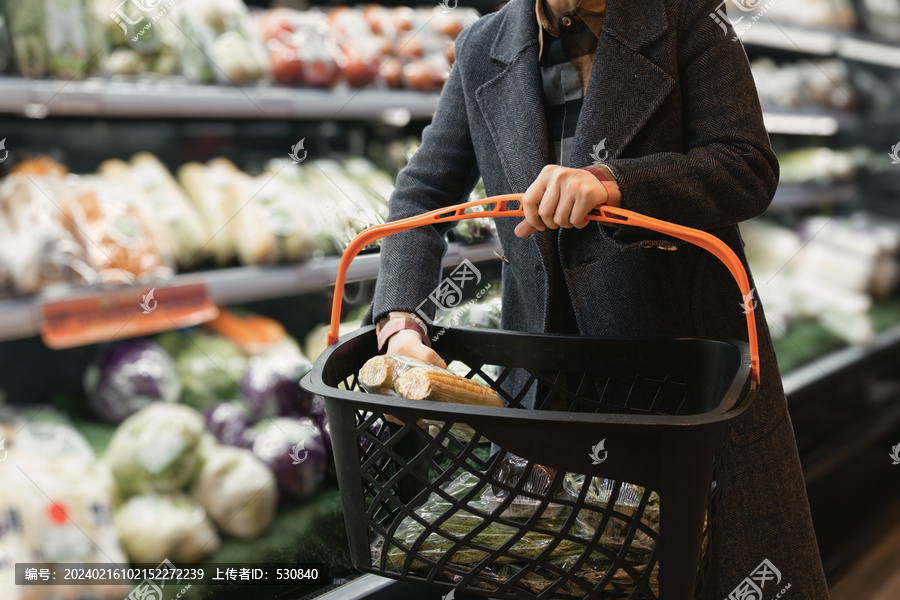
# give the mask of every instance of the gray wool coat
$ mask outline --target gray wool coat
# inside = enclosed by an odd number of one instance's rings
[[[757,94],[743,47],[712,18],[721,0],[610,0],[576,131],[570,167],[590,165],[592,147],[604,139],[608,164],[621,187],[623,208],[714,233],[744,259],[743,245],[736,223],[762,214],[772,199],[778,181],[778,165],[763,124]],[[512,0],[502,10],[484,17],[463,32],[456,43],[456,61],[418,151],[398,177],[390,205],[391,221],[464,201],[480,174],[489,195],[524,192],[552,157],[543,107],[534,0]],[[766,558],[780,571],[790,599],[822,600],[828,597],[787,406],[762,307],[756,308],[761,354],[761,385],[755,401],[732,429],[732,451],[724,478],[719,527],[713,543],[713,576],[702,597],[723,600]],[[747,338],[741,294],[726,269],[712,255],[686,244],[671,252],[636,244],[655,236],[641,229],[606,227],[593,222],[583,229],[561,230],[557,239],[559,256],[581,334],[594,336]],[[497,219],[500,240],[509,263],[502,268],[503,328],[531,332],[545,332],[554,247],[545,232],[520,240],[512,232],[519,219]],[[430,226],[391,236],[384,241],[373,309],[376,318],[392,310],[413,311],[439,284],[445,232]],[[779,590],[770,582],[763,598],[773,597]]]

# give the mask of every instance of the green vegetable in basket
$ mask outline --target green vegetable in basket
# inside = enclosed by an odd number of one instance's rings
[[[613,479],[591,478],[585,498],[585,504],[599,507],[594,510],[589,506],[579,511],[576,518],[587,534],[593,535],[605,515],[604,509],[608,507],[616,484]],[[622,482],[617,496],[612,503],[612,507],[615,512],[630,517],[634,515],[647,491],[642,487]],[[623,545],[631,527],[631,523],[611,514],[600,539],[605,546],[615,548]],[[659,529],[659,495],[651,490],[640,520],[647,527],[658,533]],[[655,546],[655,541],[646,531],[639,528],[635,533],[631,546],[633,552],[648,554]],[[585,476],[567,473],[564,479],[564,489],[573,498],[578,497],[585,480]]]
[[[473,543],[492,549],[499,549],[516,536],[516,541],[488,565],[479,568],[470,585],[494,591],[516,575],[516,586],[538,595],[560,579],[560,571],[566,572],[565,580],[556,593],[565,597],[582,597],[588,589],[594,589],[613,566],[613,556],[621,556],[634,571],[619,567],[604,588],[604,598],[627,598],[648,566],[649,552],[646,542],[653,543],[645,533],[638,532],[628,551],[622,554],[628,526],[612,518],[600,540],[601,551],[595,551],[573,572],[576,562],[583,558],[588,541],[594,534],[598,521],[593,521],[593,515],[603,513],[585,508],[576,516],[576,524],[568,532],[569,536],[553,546],[541,565],[535,567],[515,557],[536,558],[555,543],[554,536],[531,529],[524,532],[512,525],[492,522],[472,539]],[[401,522],[393,536],[396,542],[388,545],[385,566],[388,571],[401,572],[409,554],[396,543],[408,548],[420,544],[410,562],[410,571],[425,575],[430,568],[428,561],[436,561],[444,557],[455,544],[454,538],[461,538],[483,523],[483,518],[476,511],[491,514],[498,508],[484,498],[492,494],[475,474],[465,473],[442,488],[447,495],[458,501],[480,486],[465,510],[436,492],[415,511],[416,515],[429,525],[451,513],[436,530],[427,534],[425,525],[410,516]],[[440,574],[451,581],[460,581],[459,571],[468,571],[490,554],[486,551],[466,544],[447,559],[448,568]],[[632,515],[644,493],[644,488],[623,484],[613,510]],[[585,498],[585,504],[603,507],[610,497],[611,482],[594,478]],[[547,531],[560,531],[569,519],[570,509],[566,507],[552,517],[538,519],[537,528]],[[641,520],[651,528],[658,529],[658,496],[652,491]],[[566,474],[565,493],[579,492],[585,480],[583,475]],[[650,590],[657,590],[656,568],[646,576]],[[379,566],[380,552],[373,552],[373,564]],[[571,537],[584,538],[584,545]],[[526,522],[510,517],[509,522]]]
[[[475,513],[457,508],[443,496],[435,493],[415,511],[418,516],[430,524],[449,511],[456,511],[438,527],[439,531],[430,534],[423,540],[411,562],[411,569],[416,570],[428,569],[428,565],[422,559],[435,561],[448,552],[455,543],[450,537],[463,537],[483,523],[483,518]],[[510,554],[531,558],[538,556],[555,542],[552,536],[534,531],[528,531],[493,562],[502,564],[516,561]],[[472,539],[473,543],[492,549],[499,549],[521,530],[515,527],[499,523],[491,523]],[[405,546],[410,548],[426,533],[423,525],[411,517],[406,517],[393,536]],[[446,492],[456,499],[461,499],[475,486],[479,484],[478,478],[470,473],[465,473],[445,487]],[[466,544],[452,555],[450,562],[460,565],[473,565],[488,556],[488,552]],[[559,557],[578,555],[585,551],[585,545],[564,539],[553,547],[550,556]],[[392,544],[387,550],[386,567],[393,571],[401,571],[407,555],[406,551]],[[484,484],[469,504],[471,508],[490,512],[490,507],[480,499],[488,486]],[[564,518],[557,519],[541,519],[541,526],[547,530],[558,529]]]

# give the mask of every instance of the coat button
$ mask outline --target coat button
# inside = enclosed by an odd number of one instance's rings
[[[564,16],[561,20],[561,24],[565,27],[569,27],[572,23],[572,19],[568,16]]]

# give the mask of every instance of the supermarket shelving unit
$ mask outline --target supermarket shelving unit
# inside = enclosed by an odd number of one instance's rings
[[[837,566],[848,560],[848,543],[860,527],[860,497],[868,498],[866,510],[875,513],[880,502],[891,502],[900,492],[898,479],[889,477],[891,465],[888,455],[892,446],[900,441],[900,371],[895,367],[900,361],[900,324],[881,333],[869,344],[841,349],[815,360],[783,377],[784,386],[797,439],[818,539],[829,578],[839,575]],[[749,54],[817,59],[838,58],[878,69],[900,69],[900,45],[854,32],[822,31],[759,20],[742,37]],[[881,144],[885,136],[900,128],[900,115],[896,110],[872,114],[809,110],[766,111],[766,124],[773,135],[838,136]],[[862,184],[848,181],[824,186],[780,186],[769,213],[781,213],[829,207],[838,211],[874,191],[896,195],[898,174],[887,172]]]

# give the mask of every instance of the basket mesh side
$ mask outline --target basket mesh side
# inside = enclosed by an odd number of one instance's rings
[[[530,473],[539,466],[529,463],[519,479],[504,479],[498,471],[505,456],[502,451],[491,455],[491,441],[463,421],[395,424],[389,415],[356,411],[356,430],[374,571],[414,581],[441,582],[496,598],[619,598],[656,600],[658,587],[656,546],[659,535],[659,498],[655,492],[623,482],[559,472],[553,473],[548,493],[527,488]],[[532,387],[537,394],[536,409],[582,412],[612,412],[678,414],[686,399],[685,376],[677,374],[643,374],[614,367],[587,373],[546,370],[530,374],[518,391],[507,386],[514,369],[480,364],[456,371],[491,385],[509,406],[518,407]],[[356,376],[348,378],[341,387],[358,391]]]

